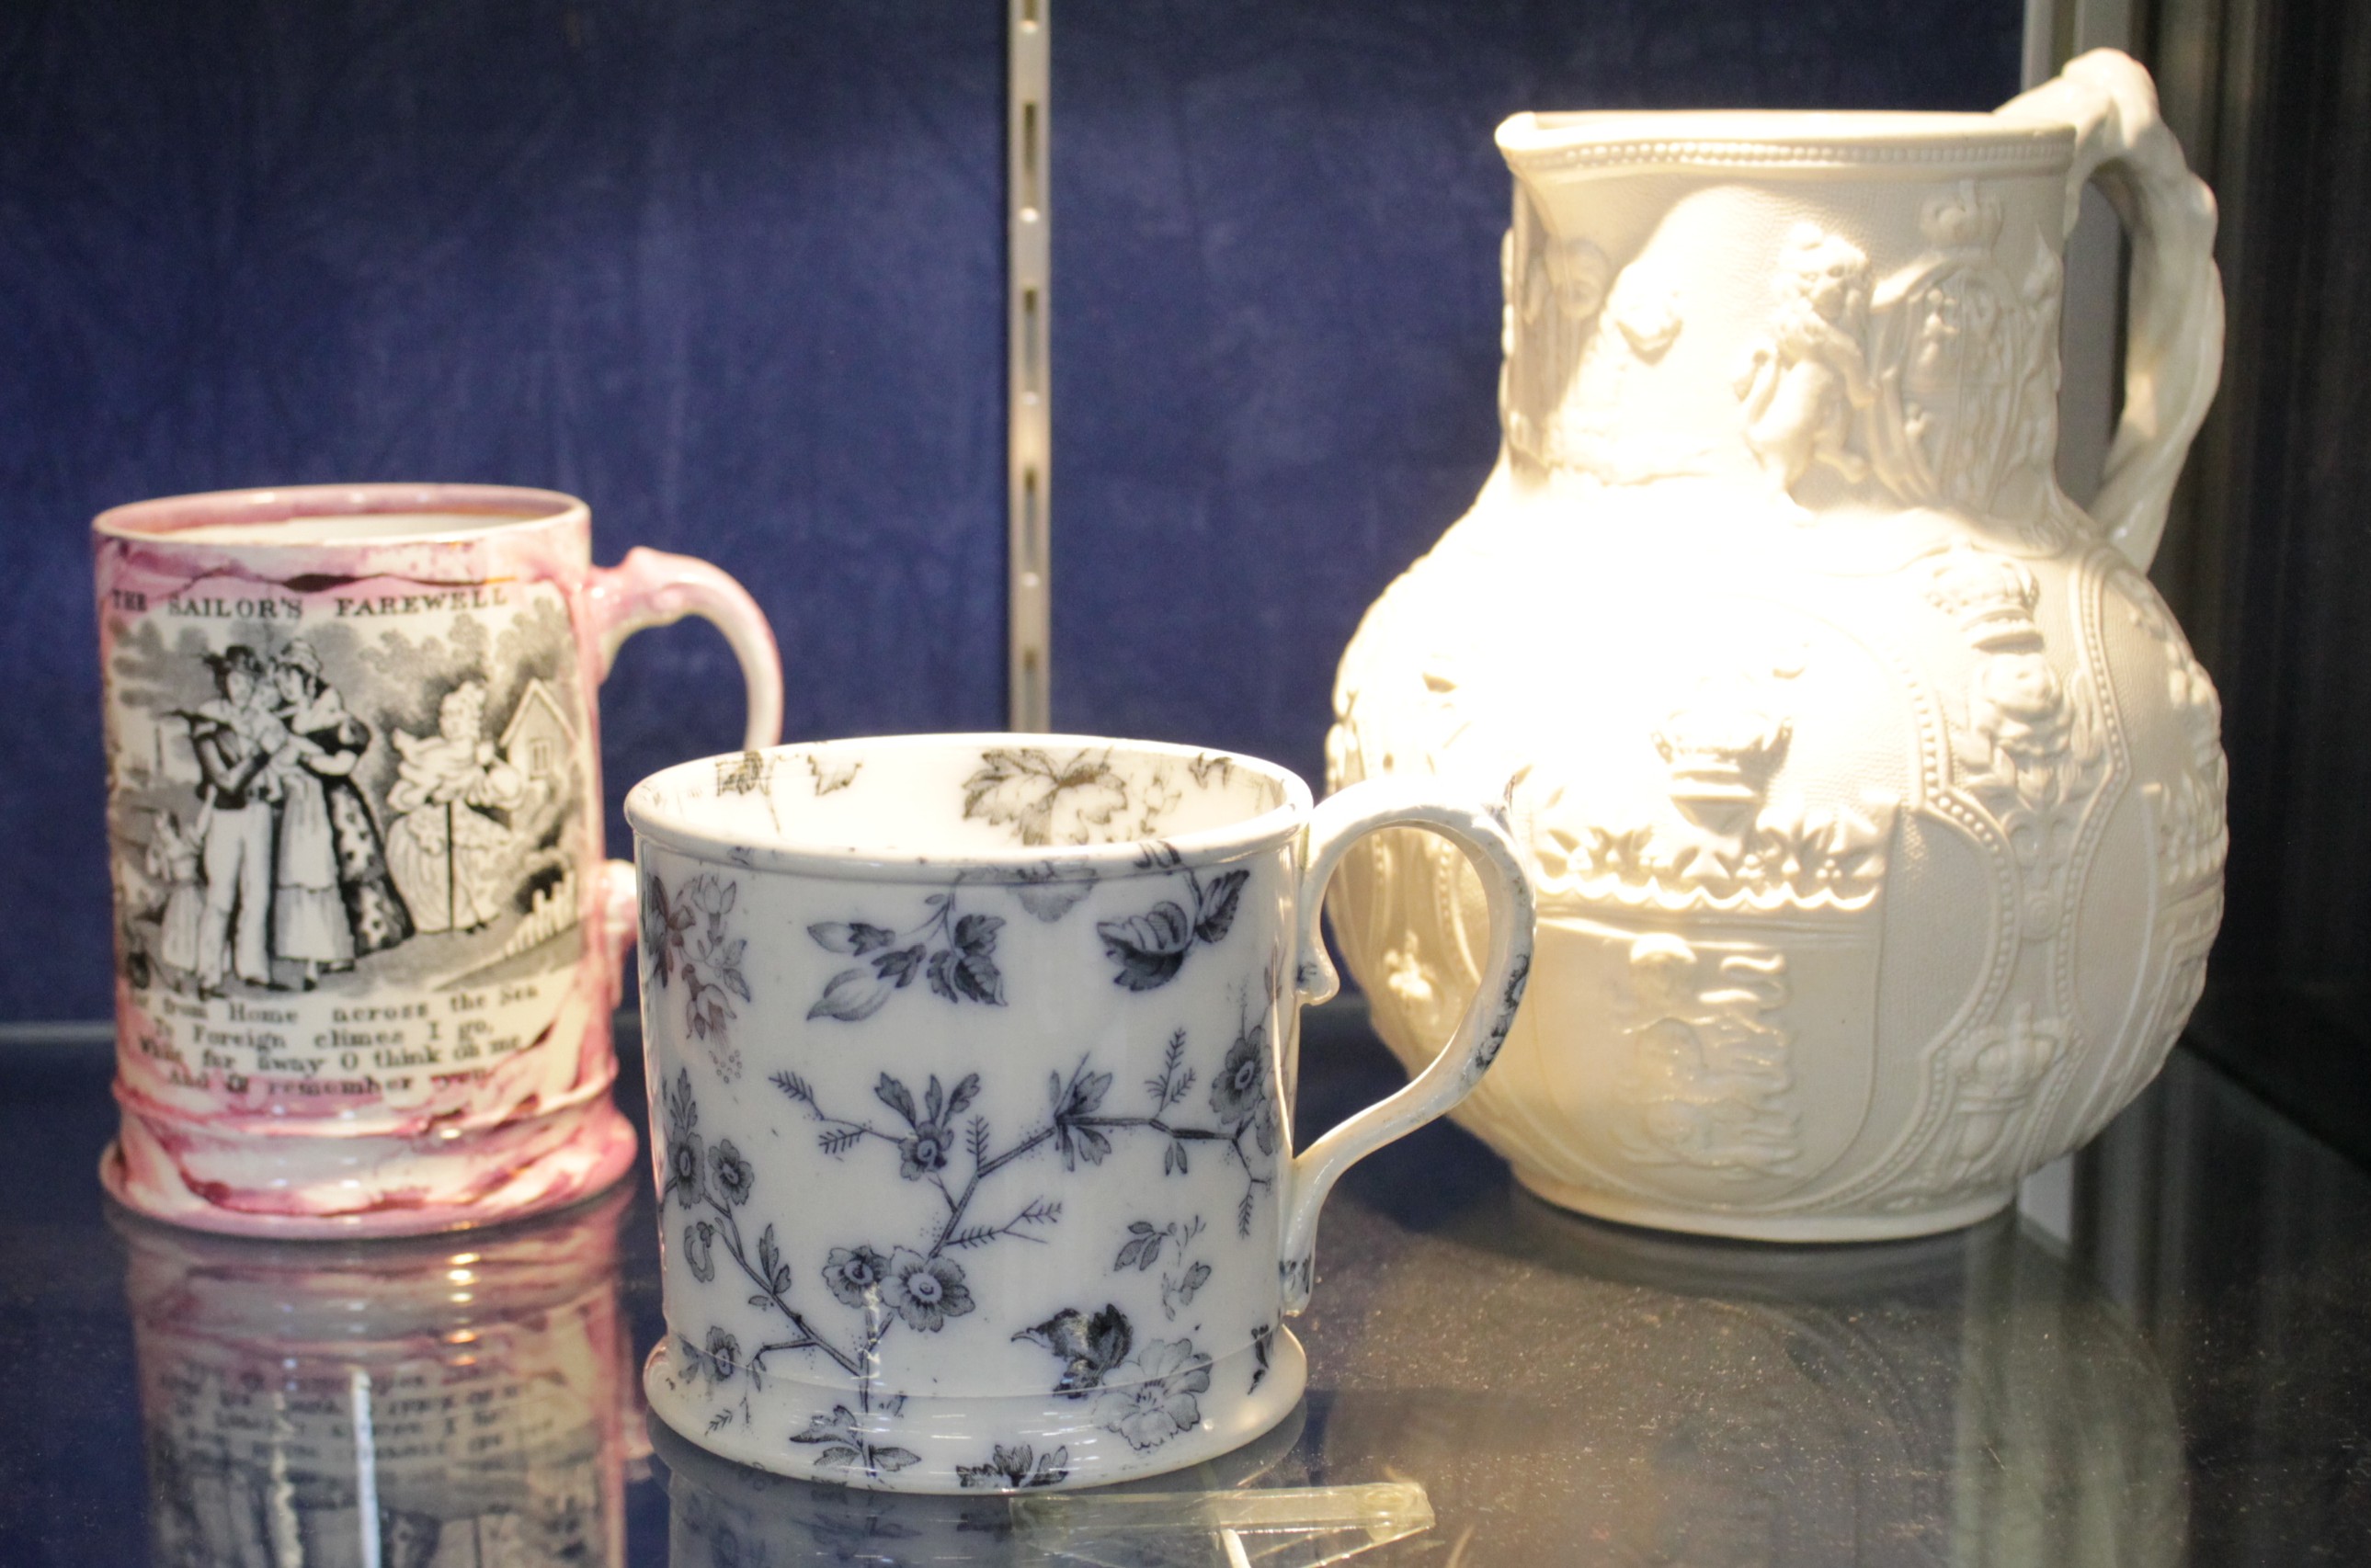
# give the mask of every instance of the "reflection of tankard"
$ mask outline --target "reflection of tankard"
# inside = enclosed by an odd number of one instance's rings
[[[459,1239],[328,1248],[203,1236],[115,1215],[130,1251],[128,1282],[148,1458],[151,1524],[157,1562],[203,1568],[285,1563],[423,1568],[430,1564],[618,1564],[623,1562],[623,1475],[630,1433],[636,1437],[630,1335],[617,1295],[617,1230],[630,1199],[621,1192],[587,1209]]]

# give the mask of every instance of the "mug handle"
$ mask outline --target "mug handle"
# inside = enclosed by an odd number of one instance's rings
[[[2073,233],[2085,184],[2096,180],[2127,230],[2132,244],[2123,409],[2106,462],[2103,486],[2090,508],[2112,545],[2145,572],[2157,550],[2182,463],[2218,387],[2223,354],[2226,302],[2214,251],[2217,211],[2211,190],[2189,169],[2178,141],[2162,121],[2153,83],[2145,69],[2120,52],[2101,49],[2076,57],[2054,79],[2015,98],[1996,111],[2005,119],[2071,125],[2077,138],[2065,205],[2065,230]]]
[[[752,597],[736,581],[715,566],[693,558],[636,546],[613,568],[594,568],[584,594],[589,625],[598,651],[596,682],[607,678],[620,645],[632,634],[698,615],[723,632],[739,663],[747,695],[744,748],[753,750],[778,743],[781,733],[784,694],[779,651],[767,619]],[[604,870],[603,909],[610,939],[620,948],[638,930],[638,889],[634,870],[629,862],[613,860]]]
[[[1309,828],[1307,859],[1301,879],[1296,1001],[1310,1006],[1335,996],[1339,983],[1320,933],[1324,892],[1342,857],[1365,835],[1388,827],[1416,827],[1440,834],[1463,852],[1480,875],[1487,898],[1489,945],[1479,986],[1450,1042],[1425,1069],[1394,1094],[1340,1123],[1291,1159],[1284,1187],[1285,1218],[1280,1262],[1285,1311],[1296,1315],[1306,1306],[1313,1278],[1313,1242],[1318,1212],[1337,1179],[1355,1160],[1441,1115],[1472,1091],[1506,1041],[1528,979],[1533,942],[1534,898],[1501,807],[1462,807],[1440,801],[1437,779],[1417,786],[1384,778],[1354,784],[1316,805]]]

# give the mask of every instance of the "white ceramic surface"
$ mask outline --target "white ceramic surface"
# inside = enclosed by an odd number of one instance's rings
[[[1272,765],[1226,754],[1070,736],[908,736],[752,752],[665,770],[629,794],[642,893],[642,977],[668,1332],[645,1373],[652,1408],[677,1431],[725,1458],[787,1474],[908,1492],[1005,1491],[1097,1483],[1180,1469],[1245,1443],[1285,1418],[1306,1381],[1301,1351],[1279,1320],[1308,1299],[1318,1206],[1350,1161],[1433,1118],[1471,1090],[1497,1053],[1521,997],[1532,932],[1532,899],[1498,807],[1430,786],[1365,786],[1313,809],[1305,784]],[[1335,989],[1316,926],[1324,882],[1361,836],[1392,824],[1428,827],[1480,871],[1483,987],[1417,1082],[1295,1152],[1290,1120],[1299,1007]]]
[[[2187,170],[2139,66],[2102,51],[1990,116],[1744,113],[1517,115],[1498,134],[1517,185],[1507,242],[1502,457],[1472,511],[1372,608],[1341,663],[1329,778],[1517,776],[1513,818],[1539,893],[1538,968],[1500,1068],[1457,1113],[1540,1194],[1590,1214],[1687,1230],[1803,1241],[1916,1234],[1967,1223],[2010,1203],[2020,1177],[2088,1138],[2154,1075],[2194,1002],[2221,910],[2225,775],[2215,692],[2145,574],[2182,459],[2218,378],[2223,318],[2211,194]],[[1391,1047],[1414,1067],[1475,985],[1475,889],[1428,845],[1392,835],[1352,855],[1335,891],[1337,935]],[[2128,220],[2134,245],[2124,413],[2090,516],[2054,481],[2060,254],[2084,182],[2097,178]]]

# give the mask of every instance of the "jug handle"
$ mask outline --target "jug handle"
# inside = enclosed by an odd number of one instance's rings
[[[2077,135],[2065,205],[2065,230],[2073,232],[2085,184],[2097,181],[2126,229],[2132,246],[2123,410],[2106,461],[2103,486],[2090,509],[2112,544],[2144,571],[2157,552],[2180,469],[2220,381],[2225,320],[2222,282],[2214,253],[2217,210],[2211,190],[2189,169],[2178,141],[2160,117],[2154,84],[2145,68],[2121,52],[2101,48],[2072,60],[2058,77],[2011,100],[1997,112],[2005,119],[2072,125]]]

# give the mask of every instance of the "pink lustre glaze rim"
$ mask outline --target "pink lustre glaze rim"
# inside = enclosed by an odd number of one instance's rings
[[[102,511],[90,525],[94,536],[138,543],[187,545],[235,555],[283,551],[313,554],[330,549],[480,542],[494,535],[541,525],[589,523],[589,506],[580,499],[559,491],[533,488],[479,484],[378,482],[361,484],[331,484],[199,492],[129,502]],[[482,520],[463,526],[374,536],[367,539],[292,542],[180,540],[175,537],[195,528],[230,525],[264,525],[299,518],[377,515],[411,512],[472,515]]]

